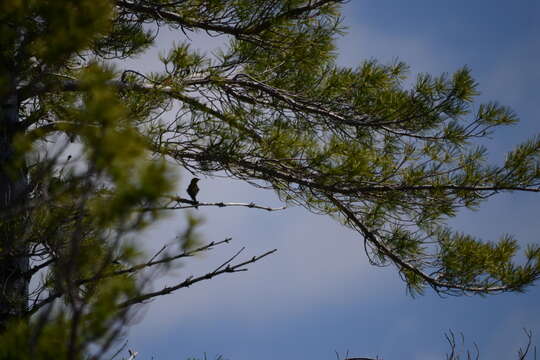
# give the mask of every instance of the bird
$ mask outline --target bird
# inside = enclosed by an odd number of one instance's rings
[[[197,183],[200,179],[195,177],[195,178],[192,179],[187,189],[187,192],[188,194],[191,198],[194,204],[197,204],[198,202],[196,198],[197,195],[199,191],[199,186],[198,188]],[[196,209],[198,209],[198,206],[195,206]]]

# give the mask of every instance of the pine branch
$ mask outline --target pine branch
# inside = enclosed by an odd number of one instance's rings
[[[322,0],[311,2],[304,6],[290,9],[253,24],[249,24],[242,26],[234,26],[225,22],[223,17],[218,18],[220,22],[216,22],[211,19],[205,19],[205,21],[195,21],[182,16],[174,11],[165,10],[163,4],[153,4],[149,2],[145,5],[128,1],[120,0],[116,2],[118,7],[145,14],[157,20],[165,21],[192,30],[196,29],[232,35],[243,40],[250,41],[256,41],[252,37],[268,29],[280,20],[298,18],[310,12],[328,4],[336,4],[343,3],[343,0]],[[230,19],[231,24],[235,19]]]
[[[357,127],[372,128],[398,136],[428,141],[443,141],[447,138],[443,135],[421,135],[408,131],[398,131],[387,126],[410,121],[416,116],[420,117],[426,114],[411,114],[404,119],[397,122],[358,113],[351,110],[344,112],[336,112],[317,102],[269,85],[257,80],[246,74],[241,73],[231,77],[212,78],[208,76],[204,77],[189,77],[177,80],[179,85],[183,87],[206,85],[211,85],[219,87],[227,94],[233,96],[237,99],[253,105],[260,105],[270,108],[285,108],[329,119],[337,124]],[[150,81],[134,83],[125,82],[122,75],[122,79],[108,81],[109,85],[124,91],[150,91],[164,94],[216,117],[245,134],[260,141],[260,136],[254,131],[240,125],[232,118],[216,109],[212,108],[195,98],[185,95],[177,88]],[[58,81],[47,85],[40,83],[29,85],[19,91],[19,96],[22,100],[51,91],[83,91],[79,81],[75,79],[59,79]],[[251,90],[256,90],[269,97],[272,101],[266,100],[262,97],[247,94]],[[128,70],[123,73],[136,71]],[[148,79],[141,73],[142,78]],[[479,130],[481,134],[485,129]],[[279,104],[274,100],[280,100]],[[472,138],[475,134],[469,134]],[[62,75],[53,74],[59,77]]]
[[[257,162],[241,159],[227,159],[228,166],[235,165],[249,170],[253,174],[253,178],[259,178],[263,180],[272,178],[298,184],[310,188],[322,191],[349,196],[364,196],[370,193],[380,193],[394,191],[406,192],[427,191],[439,191],[443,190],[450,191],[499,192],[502,191],[509,191],[540,192],[540,185],[534,185],[530,187],[521,186],[495,185],[480,185],[476,186],[454,185],[388,185],[357,183],[347,183],[347,187],[340,186],[340,184],[323,184],[314,180],[312,174],[303,175],[299,169],[293,169],[287,171],[267,166],[264,165],[265,161],[263,160]],[[220,161],[220,159],[209,159],[207,153],[191,153],[185,152],[177,153],[171,152],[167,154],[174,158],[179,157],[200,161],[200,159]]]
[[[364,236],[367,241],[372,244],[383,254],[392,260],[401,271],[406,270],[412,272],[420,277],[438,293],[448,293],[449,290],[457,290],[461,292],[484,293],[497,293],[511,291],[516,289],[508,285],[497,286],[486,286],[482,287],[461,285],[454,283],[442,281],[422,271],[417,267],[406,261],[396,254],[391,249],[378,239],[374,232],[370,231],[357,217],[351,210],[330,194],[325,194],[328,198]],[[535,278],[538,278],[538,273]]]

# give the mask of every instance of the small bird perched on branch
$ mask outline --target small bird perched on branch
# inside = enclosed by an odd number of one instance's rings
[[[188,194],[191,198],[194,204],[194,205],[198,203],[196,197],[199,191],[199,187],[197,186],[197,182],[201,179],[197,178],[193,178],[190,183],[187,189],[187,192]],[[198,206],[195,206],[195,208],[198,209]]]

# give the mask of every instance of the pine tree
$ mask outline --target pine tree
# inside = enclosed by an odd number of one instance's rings
[[[498,127],[518,122],[512,110],[495,102],[473,106],[478,89],[467,67],[449,75],[421,75],[408,87],[406,63],[381,64],[371,59],[351,69],[337,66],[334,41],[340,34],[340,0],[97,0],[27,1],[5,0],[0,3],[0,209],[0,358],[81,358],[90,352],[95,359],[110,349],[131,317],[134,305],[224,273],[238,271],[272,252],[234,263],[235,259],[199,278],[190,278],[162,291],[149,291],[142,270],[162,266],[229,241],[198,246],[193,233],[198,221],[188,215],[189,226],[180,237],[184,247],[176,254],[157,254],[149,260],[144,259],[130,239],[157,219],[163,210],[191,208],[194,202],[172,193],[176,180],[171,169],[177,166],[194,174],[210,176],[223,171],[233,178],[275,190],[282,200],[335,218],[360,234],[372,264],[394,264],[413,295],[427,288],[443,294],[485,294],[523,290],[540,276],[540,248],[534,244],[525,249],[523,266],[513,263],[519,245],[510,235],[489,243],[452,229],[444,224],[462,208],[473,208],[500,192],[540,192],[540,136],[530,139],[508,154],[502,165],[488,165],[486,150],[474,144]],[[154,44],[159,28],[178,32],[178,42],[161,57],[162,72],[142,73],[125,67],[121,60],[134,58]],[[194,51],[187,33],[195,30],[224,36],[224,46],[212,55]],[[195,206],[227,206],[222,203],[199,203]]]

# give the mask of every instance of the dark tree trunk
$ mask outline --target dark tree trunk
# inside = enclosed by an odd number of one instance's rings
[[[29,267],[28,247],[23,236],[27,216],[24,206],[28,196],[28,186],[27,173],[25,161],[16,161],[13,140],[19,131],[18,102],[16,87],[16,80],[11,73],[6,86],[0,93],[0,235],[0,333],[5,330],[8,322],[13,319],[21,317],[27,309],[29,281],[27,274]]]

